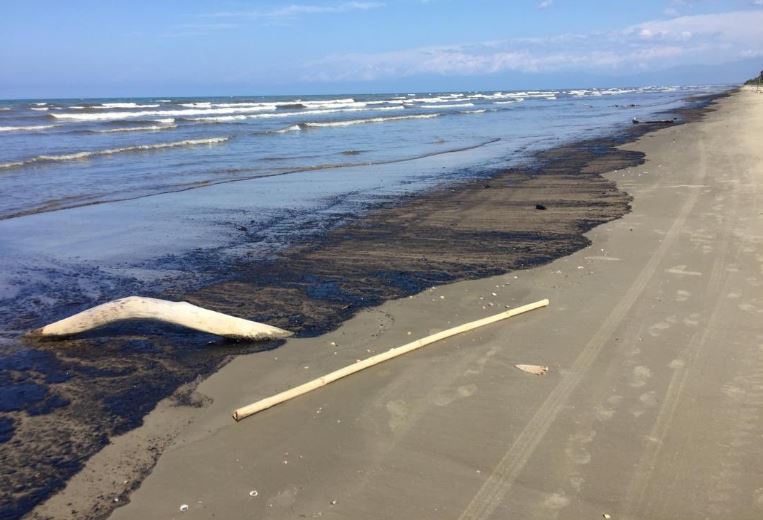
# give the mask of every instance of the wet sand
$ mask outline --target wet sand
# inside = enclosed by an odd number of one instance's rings
[[[763,329],[759,324],[763,306],[760,294],[763,224],[760,210],[763,173],[759,136],[763,134],[763,96],[746,91],[718,101],[719,109],[700,121],[651,133],[624,148],[646,152],[647,163],[607,175],[634,197],[632,213],[588,233],[592,246],[545,266],[523,272],[447,285],[364,311],[328,335],[293,340],[274,352],[238,358],[196,388],[212,402],[195,413],[126,507],[116,509],[111,518],[309,517],[354,518],[600,518],[606,513],[615,518],[759,518],[763,511],[761,433]],[[229,418],[232,409],[357,359],[455,324],[542,297],[550,297],[551,307],[450,340],[347,379],[236,424]],[[548,376],[531,376],[514,369],[514,363],[549,364]]]
[[[40,516],[98,516],[124,501],[165,445],[172,443],[129,505],[114,512],[116,518],[233,517],[243,511],[255,516],[440,517],[486,518],[505,508],[523,517],[580,516],[586,490],[617,513],[618,495],[606,496],[597,484],[617,485],[606,473],[633,473],[611,465],[650,451],[636,432],[663,410],[658,389],[691,357],[670,335],[705,330],[681,320],[700,322],[708,300],[691,296],[710,289],[680,289],[701,316],[666,315],[651,335],[655,301],[648,295],[676,277],[692,283],[708,282],[687,265],[711,260],[714,251],[697,255],[695,242],[680,243],[688,216],[705,217],[699,194],[727,189],[706,167],[700,184],[692,163],[697,132],[709,125],[727,124],[730,111],[744,112],[743,94],[720,101],[722,111],[711,113],[706,121],[662,130],[615,154],[605,152],[615,143],[580,146],[578,155],[563,150],[537,170],[550,176],[516,171],[430,199],[428,209],[420,199],[378,211],[389,218],[361,221],[332,233],[320,248],[305,246],[296,257],[316,279],[273,277],[274,283],[258,273],[196,292],[188,298],[229,312],[260,292],[300,304],[301,323],[283,306],[270,317],[302,328],[306,336],[318,332],[317,324],[339,320],[367,304],[452,279],[478,277],[541,263],[588,245],[581,232],[626,213],[628,198],[611,181],[635,196],[633,213],[588,234],[594,245],[541,268],[444,286],[360,312],[329,335],[291,340],[278,350],[238,358],[184,397],[194,408],[163,401],[140,428],[117,438],[87,464],[64,491],[36,511]],[[551,297],[552,308],[436,345],[235,425],[229,417],[233,408],[416,337],[541,297]],[[378,266],[368,284],[327,277],[358,272],[346,243],[365,244],[367,265]],[[513,369],[513,363],[548,363],[552,374],[538,379]],[[399,272],[423,274],[406,278],[400,294],[376,294],[385,279],[399,280]],[[316,286],[326,290],[316,300],[333,302],[329,310],[314,311],[302,294]],[[660,346],[667,336],[671,350],[655,348],[648,353],[658,359],[639,359],[632,351],[647,339]],[[553,176],[553,160],[583,169],[584,183],[565,170]],[[597,173],[640,163],[646,150],[649,162],[603,179]],[[527,261],[527,249],[552,243],[551,253]],[[267,296],[237,314],[264,314]],[[721,162],[727,153],[712,142],[702,148]],[[661,268],[681,252],[694,260]],[[672,369],[651,363],[671,354]],[[723,171],[732,178],[746,173],[730,167]],[[384,222],[392,232],[384,234],[373,223]],[[670,308],[676,296],[669,294],[660,299]],[[606,468],[593,465],[595,451],[601,458]],[[734,157],[743,161],[751,152],[745,150]],[[423,242],[423,254],[411,246]]]
[[[542,264],[586,246],[589,242],[582,234],[593,226],[622,216],[628,209],[628,195],[600,176],[601,172],[642,162],[643,153],[618,151],[613,147],[653,129],[654,125],[631,126],[610,137],[577,142],[541,152],[523,166],[507,171],[475,171],[461,182],[420,196],[389,200],[362,216],[336,214],[327,230],[307,232],[303,241],[265,263],[253,262],[245,252],[261,250],[263,238],[260,228],[241,226],[235,244],[243,259],[202,251],[159,260],[143,267],[156,274],[175,273],[175,282],[158,279],[154,285],[111,276],[96,268],[50,272],[55,287],[30,283],[14,308],[5,309],[12,330],[28,330],[110,299],[135,294],[190,301],[222,312],[279,325],[307,338],[333,329],[362,309],[416,293],[434,284],[483,277]],[[115,437],[143,424],[144,417],[163,399],[171,395],[174,404],[198,406],[205,401],[188,397],[196,384],[233,356],[276,348],[279,344],[229,344],[211,336],[161,325],[132,323],[117,325],[64,341],[40,342],[11,336],[7,372],[0,382],[3,391],[0,454],[0,516],[19,517],[57,491],[95,454]],[[130,487],[134,487],[172,438],[165,427],[131,459]],[[102,499],[125,487],[121,481],[105,490],[88,485],[90,500],[78,509],[78,515],[102,516],[119,503]],[[40,296],[52,294],[61,299],[52,311],[39,309]],[[683,118],[699,112],[696,108],[683,111]],[[318,223],[306,223],[307,229],[320,227]]]

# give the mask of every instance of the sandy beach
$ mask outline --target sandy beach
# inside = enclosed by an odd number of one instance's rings
[[[35,510],[33,518],[100,517],[118,505],[109,518],[456,518],[460,519],[517,518],[759,518],[763,513],[762,465],[763,341],[762,314],[763,217],[761,212],[763,95],[745,89],[719,101],[700,120],[651,132],[622,148],[625,153],[645,152],[646,162],[604,175],[632,198],[630,214],[587,232],[592,245],[544,266],[440,286],[363,311],[326,335],[293,339],[275,350],[238,357],[194,388],[161,402],[141,427],[111,441],[61,492]],[[360,359],[444,329],[542,298],[550,298],[550,307],[441,342],[236,423],[231,418],[232,410]],[[548,376],[531,376],[513,367],[520,363],[549,365]]]

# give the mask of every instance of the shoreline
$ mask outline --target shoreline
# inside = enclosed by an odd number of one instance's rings
[[[214,399],[180,435],[127,505],[111,514],[114,520],[154,515],[170,518],[232,517],[244,511],[264,518],[333,517],[488,519],[500,516],[574,518],[758,518],[763,505],[759,482],[763,450],[753,440],[762,433],[760,364],[763,330],[756,325],[763,308],[759,290],[763,227],[759,212],[763,171],[758,143],[763,101],[745,91],[719,102],[720,110],[695,123],[648,134],[624,148],[646,150],[647,163],[606,175],[635,196],[631,214],[589,232],[594,246],[536,269],[444,286],[361,313],[327,336],[297,339],[271,355],[240,357],[200,385],[197,391]],[[544,297],[550,295],[552,307],[454,339],[329,386],[236,424],[229,417],[230,409],[363,356],[366,350],[380,351],[428,333],[484,315],[481,297],[507,306]],[[529,376],[512,367],[516,363],[547,363],[552,370],[544,377]]]
[[[390,300],[415,294],[433,285],[477,278],[542,265],[589,245],[584,235],[588,230],[627,214],[630,197],[600,175],[609,171],[639,164],[644,156],[641,152],[620,150],[616,147],[666,126],[662,123],[640,123],[599,138],[584,139],[534,153],[522,166],[486,172],[429,191],[374,205],[361,216],[332,227],[323,234],[298,241],[269,261],[253,265],[245,260],[228,265],[228,279],[174,295],[198,305],[233,314],[237,313],[296,332],[299,337],[315,336],[332,330],[359,310]],[[665,113],[679,116],[679,125],[701,116],[712,101],[728,96],[730,91],[687,99],[688,106]],[[538,211],[536,203],[547,209]]]
[[[523,171],[516,169],[506,172],[500,180],[489,180],[490,188],[485,188],[482,180],[473,181],[471,187],[458,186],[409,200],[372,211],[371,215],[376,216],[378,222],[388,225],[397,224],[399,229],[400,219],[395,223],[395,212],[402,213],[409,221],[412,215],[427,215],[427,207],[443,206],[443,198],[451,198],[451,207],[462,211],[464,203],[471,197],[478,198],[479,202],[470,207],[473,214],[482,213],[486,205],[496,205],[506,198],[500,194],[499,187],[522,192],[517,203],[518,209],[511,215],[525,218],[525,224],[541,215],[548,219],[552,219],[551,214],[563,208],[569,212],[578,212],[574,225],[570,223],[569,213],[556,216],[557,233],[550,236],[533,236],[532,232],[519,237],[515,234],[508,237],[498,237],[494,234],[482,234],[477,230],[471,229],[466,236],[455,242],[468,246],[472,244],[495,246],[497,238],[511,239],[515,245],[518,238],[530,247],[538,245],[540,239],[552,238],[543,242],[553,244],[554,249],[539,257],[538,263],[546,263],[555,258],[563,257],[588,245],[587,239],[582,234],[597,225],[618,218],[627,212],[629,197],[617,189],[611,181],[602,180],[592,184],[595,193],[583,193],[577,204],[573,201],[566,201],[566,204],[555,204],[559,200],[551,198],[570,188],[569,171],[556,172],[556,179],[560,181],[555,192],[548,190],[542,186],[553,176],[546,173],[538,174],[538,172],[564,162],[569,163],[570,149],[576,145],[569,145],[560,149],[544,152],[538,155],[546,154],[546,162],[540,161],[543,166]],[[161,416],[180,417],[189,422],[198,412],[192,408],[179,408],[164,402],[146,418],[147,425],[116,439],[115,443],[94,456],[86,466],[84,471],[73,479],[79,481],[81,485],[88,480],[87,473],[92,479],[95,474],[102,480],[104,473],[96,470],[92,472],[90,467],[99,465],[121,471],[120,463],[122,459],[119,453],[105,454],[106,450],[117,451],[124,450],[122,456],[137,448],[143,449],[144,453],[137,465],[140,469],[129,472],[130,478],[125,479],[129,484],[126,490],[124,484],[116,479],[107,486],[119,491],[115,494],[123,503],[130,490],[140,484],[140,474],[146,473],[159,455],[162,445],[169,445],[182,428],[178,426],[172,426],[167,429],[167,424],[162,424]],[[416,292],[431,285],[451,281],[460,277],[453,274],[452,266],[461,261],[470,254],[479,258],[489,256],[485,250],[476,251],[467,247],[466,255],[454,255],[450,252],[439,259],[432,261],[433,253],[426,253],[430,256],[423,262],[417,258],[413,260],[424,267],[418,270],[422,273],[448,273],[449,276],[441,277],[422,276],[412,279],[403,280],[402,291],[391,295],[387,294],[361,293],[361,299],[353,301],[343,297],[349,291],[334,280],[319,280],[326,291],[322,296],[334,297],[327,306],[329,310],[316,313],[312,323],[325,322],[325,316],[338,315],[327,329],[334,328],[359,310],[378,304],[382,300],[409,295],[405,291]],[[643,159],[643,154],[633,151],[624,152],[618,151],[614,152],[614,144],[621,144],[627,141],[622,135],[615,138],[583,141],[573,155],[576,159],[572,168],[586,169],[584,175],[588,175],[588,180],[593,180],[605,171],[640,164]],[[217,310],[241,313],[241,302],[230,295],[243,292],[239,281],[232,287],[226,282],[211,289],[207,288],[194,295],[179,296],[199,304],[211,306]],[[349,258],[342,246],[343,239],[356,244],[368,237],[368,220],[362,218],[358,221],[333,231],[322,245],[333,249],[333,258]],[[495,275],[500,268],[492,267],[473,269],[480,263],[473,261],[460,271],[462,278],[483,278],[487,275]],[[119,502],[108,502],[104,503],[91,494],[90,502],[98,502],[97,507],[89,512],[92,518],[102,517]],[[185,402],[194,406],[209,406],[205,398],[194,391],[192,385],[185,393]],[[630,135],[632,141],[663,125],[639,125],[623,132]],[[37,508],[43,511],[61,511],[61,498],[54,496],[47,505]],[[144,439],[135,440],[139,433],[156,427],[156,437],[151,441]],[[502,269],[525,268],[535,263],[521,260],[521,253],[516,265],[505,263]],[[314,337],[323,332],[319,327],[311,326],[309,320],[303,337]],[[495,219],[486,226],[494,225],[506,217],[503,212],[506,208],[495,209]],[[533,208],[535,203],[547,202],[551,199],[556,202],[547,205],[548,209],[542,212]],[[586,197],[600,196],[600,205],[586,206]],[[506,255],[506,245],[500,245],[498,249],[486,250],[493,255]],[[260,309],[254,306],[245,310],[248,315],[262,318]],[[539,200],[527,195],[533,193],[531,189],[517,190],[517,186],[532,186],[535,182],[535,196],[541,195]],[[705,110],[694,110],[688,109],[683,116],[691,120],[695,114]],[[315,255],[316,247],[301,249],[300,254]],[[88,509],[87,500],[82,500],[83,505],[78,507],[78,514],[83,514],[83,509]],[[388,232],[379,244],[390,244],[391,236]],[[312,256],[314,262],[325,262],[326,256]],[[266,303],[276,298],[271,291],[263,301]],[[448,269],[439,268],[431,269],[432,263],[440,266],[445,265]],[[363,311],[361,314],[375,314],[375,309]],[[252,272],[246,269],[239,272],[251,276]],[[365,281],[365,287],[372,287],[376,284]],[[131,442],[138,442],[130,449],[125,449]],[[284,289],[294,290],[294,283]],[[549,229],[549,221],[545,221],[544,228]],[[486,222],[479,218],[479,223],[485,226]],[[130,436],[133,441],[121,441]],[[96,493],[104,496],[105,491],[101,490]],[[251,295],[251,286],[245,295]],[[281,298],[276,301],[287,301],[287,298]],[[303,373],[299,372],[295,376],[302,377]],[[517,221],[513,219],[512,224],[517,225]],[[359,314],[353,320],[361,318]],[[288,311],[281,314],[288,316]],[[274,352],[277,356],[280,349]],[[84,486],[92,485],[92,481]],[[348,229],[353,230],[348,235]],[[410,235],[416,237],[415,232]],[[382,259],[387,262],[388,257]],[[411,214],[411,205],[414,210]],[[712,98],[725,96],[721,95]]]

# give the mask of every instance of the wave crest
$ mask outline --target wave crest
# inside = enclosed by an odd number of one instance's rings
[[[194,139],[172,142],[130,146],[111,149],[78,152],[69,154],[53,155],[42,155],[22,161],[18,161],[6,163],[0,163],[0,169],[7,169],[24,166],[31,164],[43,162],[54,162],[86,159],[97,156],[109,155],[127,152],[150,151],[184,146],[207,145],[218,144],[227,141],[229,137],[215,137],[204,139]]]

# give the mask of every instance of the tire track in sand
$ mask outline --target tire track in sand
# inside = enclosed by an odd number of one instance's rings
[[[696,366],[707,343],[711,332],[718,333],[719,312],[724,305],[721,294],[729,275],[725,269],[736,212],[736,201],[729,203],[729,215],[724,224],[724,231],[718,234],[721,238],[718,251],[714,260],[706,287],[704,300],[716,302],[702,329],[694,334],[688,345],[674,361],[674,371],[662,400],[662,404],[655,422],[646,441],[642,455],[633,474],[624,502],[626,509],[625,518],[635,518],[643,502],[664,441],[668,433],[689,376]],[[699,137],[698,145],[699,168],[704,174],[707,170],[705,139]]]
[[[691,190],[674,221],[653,255],[639,273],[620,301],[613,309],[574,361],[568,373],[552,391],[498,463],[459,517],[459,520],[487,520],[510,490],[519,475],[556,418],[565,405],[570,395],[585,377],[601,350],[624,320],[655,274],[658,267],[681,232],[683,226],[699,197],[699,190]],[[703,163],[698,169],[693,182],[701,184],[706,176],[706,168]]]

